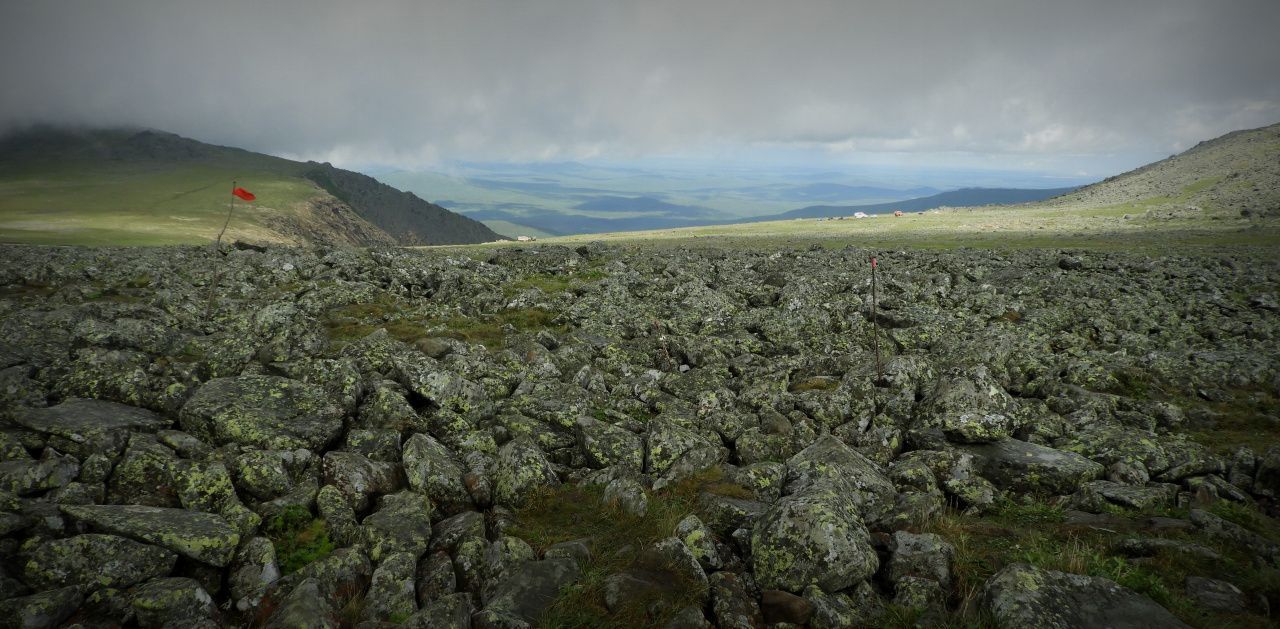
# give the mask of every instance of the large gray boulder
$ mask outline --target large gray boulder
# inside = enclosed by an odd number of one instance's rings
[[[235,443],[270,450],[290,450],[299,448],[318,450],[338,437],[342,428],[342,410],[316,385],[274,376],[249,375],[214,379],[198,389],[182,408],[179,421],[183,429],[203,439],[219,444]]]
[[[23,572],[24,580],[40,591],[73,584],[122,589],[153,578],[167,576],[177,562],[177,554],[162,548],[136,542],[119,536],[96,534],[84,534],[72,537],[47,541],[41,544],[30,553]]]
[[[764,513],[756,523],[751,538],[752,563],[756,579],[762,589],[778,589],[800,594],[808,585],[817,585],[827,592],[836,592],[852,586],[874,574],[880,562],[869,543],[869,534],[858,512],[858,505],[847,495],[826,486],[813,488],[803,493],[785,497]]]
[[[449,449],[428,434],[416,433],[405,442],[402,449],[403,468],[409,485],[413,490],[428,495],[441,510],[447,513],[455,513],[472,507],[472,500],[463,482],[464,468]]]
[[[531,491],[540,487],[559,485],[559,480],[554,469],[544,454],[529,437],[520,437],[505,444],[499,451],[494,472],[494,501],[503,506],[518,506],[522,504]]]
[[[1013,439],[1007,439],[991,444],[962,446],[962,449],[974,455],[980,475],[1002,488],[1022,492],[1045,492],[1057,494],[1071,494],[1083,483],[1101,478],[1105,470],[1102,465],[1077,454]]]
[[[1185,628],[1189,626],[1149,598],[1123,587],[1108,579],[1040,569],[1026,564],[1019,563],[1008,566],[990,578],[984,588],[984,602],[998,626],[1005,629],[1021,629],[1027,627],[1051,629],[1072,629],[1080,627],[1107,627],[1113,629]]]
[[[644,458],[644,445],[640,437],[626,430],[590,417],[579,417],[575,425],[579,446],[588,464],[594,468],[603,468],[615,465],[627,467],[638,471],[643,468]]]
[[[922,426],[940,428],[949,440],[962,443],[988,443],[1010,437],[1015,426],[1014,415],[1018,407],[1013,399],[988,373],[985,367],[979,366],[966,371],[954,371],[939,378],[931,392],[920,404],[917,413]]]
[[[855,506],[858,514],[867,521],[875,520],[894,505],[897,492],[895,486],[880,470],[879,466],[832,435],[824,435],[807,447],[787,460],[784,493],[800,493],[815,487],[829,485],[835,493],[842,495]]]
[[[62,505],[61,510],[68,515],[102,530],[166,548],[184,556],[218,567],[224,567],[230,562],[241,537],[224,518],[213,514],[179,509],[130,505]]]
[[[508,574],[493,590],[484,609],[478,613],[475,620],[481,626],[521,626],[513,623],[524,622],[531,626],[537,623],[540,615],[554,600],[562,587],[578,579],[581,570],[573,559],[546,559],[539,561],[525,561],[511,568]]]
[[[171,422],[149,410],[107,401],[76,398],[70,398],[59,404],[48,408],[23,409],[13,414],[14,423],[49,436],[49,445],[59,450],[83,458],[96,453],[116,456],[128,441],[131,431],[153,432],[168,426]]]

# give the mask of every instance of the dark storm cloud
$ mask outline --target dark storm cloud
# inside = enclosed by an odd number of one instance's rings
[[[998,155],[1010,163],[1080,155],[1167,153],[1230,129],[1280,122],[1280,46],[1274,42],[1280,2],[1261,1],[753,2],[406,2],[118,2],[5,2],[0,17],[0,125],[42,121],[150,126],[212,141],[277,153],[354,162],[424,163],[440,159],[551,159],[760,150],[810,150],[836,159],[885,153]]]

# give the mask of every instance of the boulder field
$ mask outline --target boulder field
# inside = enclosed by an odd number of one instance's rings
[[[868,251],[855,248],[759,250],[590,246],[435,250],[243,247],[112,249],[0,247],[0,624],[24,627],[381,627],[518,627],[560,624],[689,627],[980,625],[1006,627],[1201,627],[1229,620],[1265,625],[1280,593],[1280,540],[1273,510],[1280,492],[1280,259],[1258,252],[1160,256],[1089,251],[879,251],[878,304],[872,317]]]

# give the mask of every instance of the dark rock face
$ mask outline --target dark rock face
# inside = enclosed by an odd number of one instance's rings
[[[1223,566],[1244,553],[1262,569],[1280,564],[1280,550],[1266,513],[1280,493],[1280,446],[1201,443],[1216,422],[1273,422],[1280,385],[1280,356],[1260,349],[1280,337],[1280,313],[1249,297],[1272,292],[1280,260],[1242,254],[1226,263],[1093,252],[903,252],[880,257],[885,313],[875,328],[866,307],[864,250],[629,250],[594,245],[500,250],[473,257],[435,251],[239,248],[215,257],[206,249],[111,250],[0,248],[0,616],[30,627],[82,622],[138,626],[534,626],[564,609],[565,596],[594,596],[591,612],[674,627],[875,626],[900,613],[940,625],[956,614],[971,550],[947,526],[1020,527],[1024,511],[1051,510],[1065,526],[1121,531],[1106,557],[1137,570],[1171,554],[1203,566]],[[1050,571],[1043,565],[1002,567],[985,587],[985,609],[1001,626],[1182,626],[1157,604],[1106,580]],[[1206,568],[1175,585],[1204,613],[1257,614],[1266,595],[1253,581]],[[535,514],[557,517],[547,498],[565,494],[644,534],[632,542],[593,532],[531,530]],[[883,372],[877,375],[870,335],[879,333]],[[221,265],[220,291],[206,292]]]
[[[1189,626],[1149,599],[1106,579],[1038,569],[1024,564],[1013,564],[988,580],[983,598],[1000,628],[1028,627],[1066,628],[1079,627],[1113,627],[1119,629],[1134,629],[1150,627],[1184,628]]]

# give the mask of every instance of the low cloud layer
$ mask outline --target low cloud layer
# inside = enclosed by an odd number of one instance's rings
[[[752,2],[748,1],[544,2],[238,2],[51,0],[6,3],[0,10],[0,126],[42,121],[103,125],[140,125],[268,152],[348,163],[420,165],[449,160],[513,160],[793,154],[797,151],[838,162],[946,158],[978,165],[1058,167],[1083,160],[1162,156],[1226,131],[1280,122],[1280,46],[1274,42],[1280,4],[1274,0],[1214,2],[1172,0],[1039,2]]]

